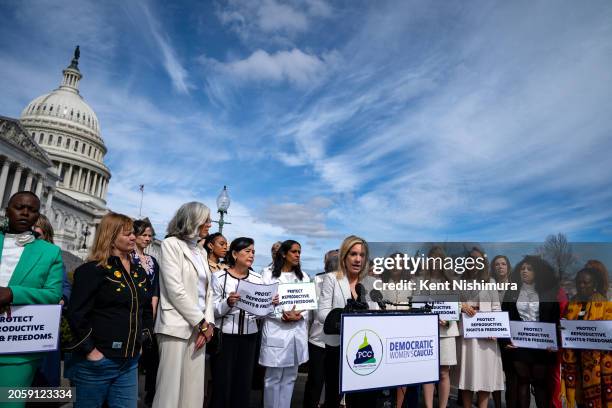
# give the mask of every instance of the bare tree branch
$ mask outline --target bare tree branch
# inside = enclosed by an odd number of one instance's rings
[[[573,253],[572,247],[563,233],[558,233],[558,234],[549,235],[542,246],[538,248],[536,252],[552,265],[557,272],[561,281],[563,279],[564,275],[568,270],[577,260]]]

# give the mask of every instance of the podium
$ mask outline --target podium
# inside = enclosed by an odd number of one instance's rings
[[[375,312],[353,313],[342,314],[341,329],[340,391],[346,393],[434,382],[439,382],[439,323],[437,314],[417,314],[394,311],[385,313]]]

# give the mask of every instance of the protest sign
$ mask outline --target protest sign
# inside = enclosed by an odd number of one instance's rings
[[[6,314],[0,316],[0,354],[8,354],[38,352],[45,352],[57,350],[59,339],[58,335],[61,312],[61,305],[29,305],[25,306],[17,306],[11,307],[11,315],[10,319]]]
[[[555,350],[558,348],[557,343],[556,327],[554,323],[515,321],[510,321],[510,327],[512,344],[518,347],[536,349],[546,349],[551,348]]]
[[[612,321],[608,320],[604,321],[576,320],[561,320],[560,324],[561,328],[562,347],[567,348],[603,350],[612,350]]]
[[[447,321],[458,321],[460,318],[459,306],[459,302],[450,302],[434,301],[433,304],[432,313],[435,313],[439,314],[439,319]],[[417,302],[413,302],[413,308],[419,308],[425,306],[425,303]]]
[[[277,293],[278,283],[270,284],[269,285],[252,283],[244,280],[240,280],[236,291],[240,295],[240,299],[237,302],[235,306],[250,313],[257,316],[265,316],[272,312],[274,308],[272,304],[272,300]]]
[[[466,313],[462,313],[463,333],[464,338],[488,338],[492,337],[497,338],[511,338],[509,323],[508,312],[482,312],[478,311],[473,317],[469,317]]]
[[[279,284],[278,288],[279,300],[279,306],[281,306],[283,310],[292,310],[294,305],[296,310],[315,310],[318,308],[315,283],[313,282],[300,282],[296,283]]]

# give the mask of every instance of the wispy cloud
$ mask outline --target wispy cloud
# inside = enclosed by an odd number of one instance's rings
[[[206,66],[214,69],[225,80],[244,82],[261,82],[281,84],[285,82],[302,87],[320,82],[328,69],[326,58],[306,53],[299,49],[294,49],[287,51],[280,51],[271,54],[263,50],[257,50],[244,59],[227,62],[220,62],[210,58],[201,57],[200,61]]]
[[[281,226],[286,234],[290,236],[297,236],[311,238],[331,238],[340,239],[342,235],[329,229],[326,224],[326,214],[328,210],[333,204],[332,200],[322,197],[314,197],[304,204],[294,203],[289,203],[271,204],[265,207],[260,219],[268,222],[273,225]]]
[[[265,32],[270,32],[279,30],[296,31],[305,31],[308,27],[308,21],[306,15],[303,13],[286,4],[282,4],[274,0],[264,0],[258,12],[259,21],[258,22],[260,28]]]
[[[274,0],[232,0],[217,4],[216,15],[221,23],[239,36],[245,44],[253,44],[272,43],[290,45],[297,36],[309,31],[317,20],[329,18],[333,15],[333,9],[328,3],[322,0],[312,0],[293,2],[289,2]]]
[[[163,29],[160,23],[153,13],[147,1],[148,0],[141,0],[139,4],[151,35],[155,42],[161,52],[163,66],[171,80],[174,87],[179,93],[188,94],[192,86],[188,80],[188,73],[179,60],[176,49],[172,46],[169,36]]]
[[[430,47],[408,57],[386,60],[391,55],[370,53],[384,38],[369,31],[375,27],[366,21],[358,50],[344,49],[340,53],[354,52],[350,64],[333,78],[320,96],[300,113],[292,113],[283,134],[294,139],[294,146],[279,154],[289,166],[310,164],[331,189],[357,195],[357,199],[345,207],[373,218],[362,225],[362,230],[382,237],[401,236],[401,226],[417,227],[420,234],[434,236],[441,233],[456,236],[469,233],[470,225],[483,233],[489,228],[478,221],[479,213],[491,218],[508,215],[507,225],[517,224],[513,215],[521,206],[562,192],[576,194],[578,178],[594,192],[610,183],[599,175],[610,173],[609,163],[601,158],[592,163],[591,158],[601,155],[591,147],[609,145],[608,135],[612,127],[602,110],[610,104],[611,73],[603,68],[610,64],[609,41],[610,24],[592,11],[575,18],[567,28],[569,15],[563,10],[556,11],[564,17],[557,20],[546,17],[548,11],[541,9],[522,22],[519,40],[514,37],[516,9],[509,5],[504,9],[464,15],[457,25],[463,28],[452,36],[441,35],[430,37]],[[570,222],[557,222],[560,215],[544,217],[534,210],[520,215],[542,225],[519,233],[498,235],[538,239],[544,230],[562,226],[572,231],[591,227],[610,218],[610,212],[604,209],[596,216],[578,216]],[[402,20],[403,14],[414,11],[401,7],[370,14],[370,21]],[[444,13],[428,9],[411,18],[420,26],[426,21],[442,18]],[[386,38],[389,49],[398,46],[399,38],[405,38],[398,25],[392,25],[396,37]],[[547,201],[546,205],[554,209],[563,204]],[[336,214],[340,222],[346,211],[338,210]],[[563,38],[563,46],[557,48],[558,38]],[[408,25],[404,31],[411,32],[414,26]],[[597,88],[596,83],[609,85]]]

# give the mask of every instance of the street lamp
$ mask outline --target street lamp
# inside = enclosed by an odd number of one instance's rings
[[[86,248],[87,250],[86,244],[87,236],[90,234],[88,225],[86,225],[84,230],[82,231],[83,239],[83,244],[81,249],[85,250]]]
[[[226,214],[231,202],[227,189],[227,186],[224,186],[216,201],[218,210],[220,217],[219,221],[212,221],[219,224],[219,233],[222,233],[223,225],[226,224],[232,224],[229,222],[224,222],[224,214]]]

